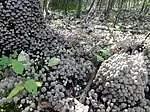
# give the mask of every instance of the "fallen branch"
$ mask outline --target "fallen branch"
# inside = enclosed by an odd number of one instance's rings
[[[91,75],[90,80],[89,80],[87,85],[83,91],[79,98],[80,98],[79,101],[80,103],[84,103],[88,92],[89,91],[93,81],[95,77],[99,67],[97,67],[95,71],[94,69],[94,71]]]

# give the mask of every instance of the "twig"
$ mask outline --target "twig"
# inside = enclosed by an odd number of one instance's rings
[[[146,36],[144,40],[144,42],[143,40],[141,44],[144,44],[146,40],[150,35],[150,31]]]
[[[85,100],[88,92],[89,91],[93,81],[96,75],[98,68],[95,70],[94,71],[91,75],[90,80],[89,80],[87,85],[85,89],[83,91],[80,97],[79,101],[80,103],[84,103]]]

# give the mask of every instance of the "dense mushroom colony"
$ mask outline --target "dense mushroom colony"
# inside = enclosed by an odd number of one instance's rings
[[[22,50],[28,54],[30,58],[28,65],[30,66],[26,68],[24,72],[24,76],[28,79],[34,79],[38,81],[42,81],[43,83],[42,87],[38,92],[38,94],[32,97],[25,91],[18,97],[18,102],[20,102],[19,108],[23,112],[38,110],[40,108],[37,108],[38,102],[45,101],[49,102],[55,110],[60,110],[62,106],[61,104],[61,100],[66,97],[79,96],[84,88],[85,88],[89,79],[89,75],[93,72],[94,68],[93,64],[89,61],[81,57],[83,53],[82,49],[79,45],[73,46],[72,44],[61,37],[57,37],[53,33],[48,27],[44,21],[44,19],[40,10],[39,0],[8,0],[1,3],[0,1],[0,8],[1,6],[0,15],[1,13],[0,22],[0,56],[4,55],[10,57],[13,52],[17,51],[19,55]],[[15,82],[17,83],[16,80],[10,81],[11,77],[7,77],[1,80],[1,84],[2,88],[0,89],[2,93],[8,91],[14,87],[13,84],[10,89],[9,85]],[[59,65],[54,67],[49,67],[48,62],[52,57],[56,57],[60,59]],[[76,91],[75,93],[72,91]]]
[[[129,55],[125,53],[121,53],[123,54],[116,54],[111,57],[103,63],[99,69],[97,74],[93,82],[93,87],[94,88],[89,91],[88,96],[86,102],[89,105],[91,105],[91,112],[119,112],[148,112],[150,108],[148,105],[149,105],[149,101],[145,98],[145,93],[144,91],[146,87],[147,89],[146,85],[148,81],[148,75],[147,68],[145,63],[143,54]]]
[[[21,93],[13,98],[8,100],[6,97],[0,97],[0,103],[11,102],[11,101],[17,104],[21,112],[38,112],[47,111],[72,112],[74,111],[73,107],[65,104],[68,101],[69,104],[73,97],[79,103],[76,99],[80,98],[80,97],[87,85],[91,74],[95,72],[95,68],[92,62],[84,58],[84,51],[81,45],[79,44],[74,45],[70,42],[59,36],[53,33],[53,30],[49,28],[44,19],[41,12],[40,8],[40,4],[38,0],[4,0],[0,2],[0,57],[4,55],[10,58],[15,50],[19,54],[21,53],[28,54],[29,58],[29,61],[23,72],[23,77],[16,76],[13,71],[8,68],[4,74],[0,73],[0,94],[4,94],[5,92],[9,92],[17,85],[22,83],[24,78],[29,79],[33,79],[42,82],[42,86],[38,90],[37,94],[33,95],[30,94],[25,90]],[[149,91],[147,86],[148,80],[148,73],[145,58],[142,53],[131,55],[124,53],[116,54],[112,56],[107,60],[103,62],[98,71],[92,85],[90,90],[87,95],[84,105],[79,105],[82,106],[87,105],[87,110],[89,107],[89,112],[150,112],[150,104],[149,100],[145,96],[145,90]],[[48,67],[48,62],[52,57],[56,57],[60,59],[59,64],[53,67]]]

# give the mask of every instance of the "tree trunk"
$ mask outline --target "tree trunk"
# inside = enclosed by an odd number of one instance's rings
[[[65,6],[64,4],[65,10],[64,9],[65,15],[67,15],[68,7],[68,0],[65,0]]]
[[[100,8],[100,4],[101,0],[97,0],[97,2],[95,8],[93,12],[93,16],[97,11],[98,5]]]
[[[87,12],[88,14],[90,12],[95,2],[95,0],[93,0],[91,5],[90,6],[90,7]]]
[[[115,0],[109,0],[108,3],[107,8],[104,12],[105,17],[108,18],[109,14],[113,7],[115,2]]]
[[[77,6],[76,17],[79,18],[80,18],[81,10],[82,4],[82,0],[78,0]]]
[[[140,11],[139,10],[139,14],[143,12],[145,6],[146,0],[144,0]]]
[[[45,16],[48,14],[48,10],[49,4],[51,0],[40,0],[42,3],[42,11],[44,12]]]

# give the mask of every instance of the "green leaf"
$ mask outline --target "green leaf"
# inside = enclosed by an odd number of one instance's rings
[[[9,93],[9,94],[7,98],[9,99],[13,97],[18,94],[18,93],[24,89],[24,85],[22,84],[18,85]]]
[[[6,68],[10,63],[11,65],[11,60],[7,57],[3,55],[1,59],[0,60],[0,66],[3,66],[1,67]]]
[[[18,53],[16,52],[18,51],[14,51],[13,55],[12,56],[13,58],[17,58]]]
[[[0,60],[0,66],[4,66],[4,61],[2,60]]]
[[[0,71],[4,70],[3,69],[0,65]]]
[[[97,51],[103,50],[102,49],[102,47],[98,46],[94,49]]]
[[[60,61],[60,60],[61,59],[57,58],[54,57],[50,59],[48,65],[48,66],[52,67],[58,65]]]
[[[111,54],[111,52],[109,50],[103,49],[99,51],[103,52],[102,53],[102,55],[105,59],[106,56],[110,56]]]
[[[101,56],[97,54],[94,54],[95,58],[96,56],[97,62],[102,61],[104,61],[104,58]]]
[[[18,56],[18,61],[22,61],[21,62],[25,63],[29,62],[30,58],[29,60],[29,55],[22,50]]]
[[[12,68],[14,72],[18,74],[22,74],[24,69],[24,67],[22,63],[23,62],[20,62],[16,60],[12,60]]]
[[[6,63],[4,64],[8,64],[7,65],[11,63],[11,59],[10,61],[9,57],[5,56],[2,56],[2,60]]]
[[[39,87],[43,86],[42,85],[42,83],[40,82],[36,82],[36,85]]]
[[[33,94],[36,94],[37,92],[37,85],[35,81],[31,79],[32,80],[27,80],[24,85],[27,91]]]

